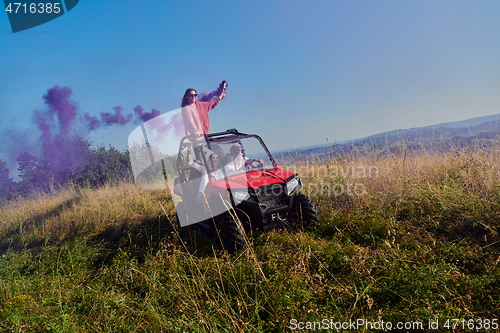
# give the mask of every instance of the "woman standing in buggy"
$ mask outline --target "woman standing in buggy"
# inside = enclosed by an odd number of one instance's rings
[[[210,123],[208,115],[208,112],[217,106],[220,101],[225,98],[225,90],[227,86],[227,81],[222,81],[217,90],[203,97],[202,100],[197,100],[198,95],[196,90],[192,88],[188,88],[185,92],[181,104],[182,109],[181,113],[185,127],[186,135],[191,136],[199,137],[210,132]]]

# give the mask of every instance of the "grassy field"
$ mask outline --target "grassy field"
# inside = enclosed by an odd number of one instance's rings
[[[55,193],[6,203],[0,207],[0,332],[280,332],[306,329],[366,332],[391,327],[393,331],[421,331],[433,323],[434,332],[454,331],[450,325],[457,324],[454,332],[495,330],[500,312],[499,226],[500,220],[500,147],[470,150],[454,150],[444,154],[411,156],[402,147],[401,154],[381,154],[369,157],[338,157],[325,162],[311,161],[282,166],[300,173],[305,183],[303,192],[310,195],[319,207],[322,226],[302,231],[277,230],[257,235],[246,249],[231,255],[222,252],[214,241],[186,228],[177,229],[174,206],[167,192],[140,189],[128,183],[96,189],[68,188]],[[452,319],[476,320],[457,322]]]

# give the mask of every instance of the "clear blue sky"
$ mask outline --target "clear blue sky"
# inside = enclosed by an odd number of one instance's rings
[[[343,0],[161,1],[101,1],[81,0],[73,10],[55,20],[23,32],[12,34],[6,13],[0,15],[0,134],[3,141],[0,158],[13,150],[32,149],[39,134],[32,122],[32,111],[45,108],[42,95],[55,85],[70,87],[81,111],[97,116],[101,111],[112,112],[113,107],[120,106],[129,114],[139,103],[147,112],[154,108],[166,113],[178,107],[184,90],[190,86],[203,93],[213,91],[223,79],[229,82],[227,97],[211,114],[212,132],[234,127],[242,131],[261,134],[272,151],[325,143],[359,138],[389,130],[422,126],[500,113],[500,1]],[[125,148],[128,134],[136,125],[103,129],[89,135],[95,145],[110,143],[121,149]]]

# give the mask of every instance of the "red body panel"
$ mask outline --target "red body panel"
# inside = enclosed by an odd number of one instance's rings
[[[241,188],[250,188],[255,189],[261,186],[279,183],[284,183],[285,180],[294,175],[295,174],[287,170],[282,169],[278,166],[273,170],[269,170],[255,171],[228,177],[224,180],[218,181],[210,180],[210,185],[214,186],[220,189]]]

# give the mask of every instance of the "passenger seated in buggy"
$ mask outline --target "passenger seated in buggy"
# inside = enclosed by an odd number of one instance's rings
[[[187,155],[187,161],[190,167],[200,172],[201,174],[201,178],[199,187],[198,192],[196,196],[196,200],[198,204],[204,203],[204,192],[207,185],[209,181],[209,177],[214,177],[217,179],[222,179],[224,176],[222,169],[221,170],[220,158],[219,154],[214,152],[209,157],[209,161],[211,170],[207,170],[205,166],[197,163],[193,161],[191,154],[191,148],[188,144]]]

